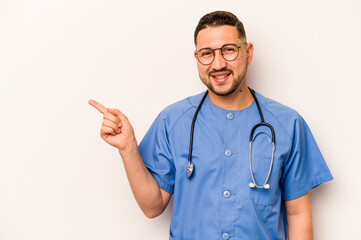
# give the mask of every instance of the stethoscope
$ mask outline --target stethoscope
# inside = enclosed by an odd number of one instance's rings
[[[249,142],[249,163],[252,182],[248,184],[250,188],[260,188],[269,189],[270,185],[267,183],[270,176],[273,164],[275,148],[275,135],[274,130],[271,124],[265,122],[259,103],[256,97],[253,89],[249,88],[250,91],[256,103],[259,115],[261,119],[261,122],[255,125],[252,129],[250,135]],[[252,150],[253,136],[256,129],[261,126],[266,126],[271,130],[272,136],[272,155],[271,162],[267,176],[262,186],[257,185],[255,179],[253,172],[252,165],[252,160],[251,156],[252,154]],[[192,157],[193,139],[195,122],[199,111],[209,91],[206,91],[197,108],[192,121],[190,137],[190,142],[188,160],[187,173],[187,177],[190,178],[194,170],[194,165],[192,161]]]

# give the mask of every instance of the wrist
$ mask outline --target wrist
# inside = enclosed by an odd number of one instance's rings
[[[129,141],[129,143],[125,146],[121,148],[118,148],[118,150],[121,156],[124,156],[129,154],[133,154],[133,153],[138,151],[138,145],[136,139],[134,138],[133,140]]]

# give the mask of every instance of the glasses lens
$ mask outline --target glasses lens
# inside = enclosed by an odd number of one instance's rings
[[[232,61],[236,59],[238,55],[238,50],[239,50],[237,46],[232,44],[227,45],[223,46],[222,51],[222,56],[223,56],[225,60]]]
[[[202,49],[197,53],[198,59],[201,63],[206,65],[211,63],[213,61],[214,55],[212,50],[210,49]]]

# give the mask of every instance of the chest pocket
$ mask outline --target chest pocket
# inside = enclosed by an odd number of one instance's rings
[[[252,201],[256,204],[261,205],[272,205],[276,202],[279,189],[278,184],[278,177],[280,169],[280,162],[276,156],[276,149],[274,157],[272,164],[272,137],[271,132],[266,131],[265,132],[263,128],[262,131],[257,131],[254,135],[251,155],[252,171],[255,182],[258,186],[262,186],[265,182],[268,176],[267,183],[270,187],[269,189],[261,188],[249,188],[249,196]],[[249,183],[253,183],[251,172],[249,178]],[[269,177],[268,178],[270,168],[271,170]]]

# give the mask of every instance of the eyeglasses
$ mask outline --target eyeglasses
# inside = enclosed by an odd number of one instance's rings
[[[233,61],[238,57],[239,51],[239,49],[244,45],[248,43],[246,42],[245,41],[242,45],[238,46],[235,44],[227,44],[223,45],[221,48],[210,49],[212,48],[203,48],[195,52],[196,55],[199,62],[204,65],[209,65],[214,61],[215,55],[215,50],[221,50],[221,54],[223,58],[227,61]]]

